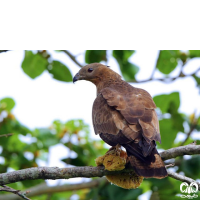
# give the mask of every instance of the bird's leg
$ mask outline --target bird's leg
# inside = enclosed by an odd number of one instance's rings
[[[117,156],[120,156],[121,150],[122,152],[121,146],[122,145],[118,144],[117,145],[112,147],[108,150],[106,154],[109,155],[113,154]]]
[[[95,160],[97,165],[104,165],[106,170],[112,171],[116,171],[124,169],[126,164],[127,156],[126,152],[121,149],[121,145],[117,144],[117,145],[112,147],[108,150],[104,156],[99,157]]]

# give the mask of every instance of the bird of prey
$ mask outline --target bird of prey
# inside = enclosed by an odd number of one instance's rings
[[[150,94],[145,90],[134,87],[122,80],[120,75],[115,72],[105,65],[98,63],[94,63],[83,66],[73,79],[73,83],[79,80],[86,80],[91,82],[96,85],[97,91],[97,96],[93,104],[92,117],[95,134],[99,134],[102,140],[111,146],[120,145],[125,148],[129,158],[130,164],[138,175],[148,178],[154,177],[155,178],[163,178],[167,176],[167,172],[164,164],[157,150],[155,141],[161,141],[158,118],[155,110],[156,106]]]

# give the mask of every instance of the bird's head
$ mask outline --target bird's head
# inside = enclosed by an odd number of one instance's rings
[[[91,82],[95,84],[96,85],[101,81],[102,81],[104,77],[112,71],[112,72],[114,72],[105,65],[98,63],[91,63],[93,64],[89,64],[81,68],[78,73],[74,76],[73,81],[73,83],[79,80],[86,80]]]

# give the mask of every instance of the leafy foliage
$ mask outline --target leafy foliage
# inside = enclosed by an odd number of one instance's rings
[[[108,150],[102,140],[96,141],[91,139],[88,125],[82,120],[78,119],[65,122],[56,119],[49,127],[30,129],[17,120],[12,111],[15,105],[15,101],[11,97],[7,97],[0,100],[0,136],[6,134],[11,133],[14,135],[7,137],[0,137],[0,173],[4,173],[12,169],[17,170],[32,167],[37,167],[39,162],[42,161],[47,163],[49,158],[49,148],[58,144],[64,145],[69,153],[61,160],[68,165],[77,166],[95,166],[95,158],[104,154]],[[148,191],[152,191],[150,200],[158,199],[162,200],[171,199],[181,199],[177,195],[180,191],[180,181],[169,178],[161,179],[145,179],[139,188],[132,190],[125,190],[113,185],[107,183],[103,183],[93,189],[89,188],[83,190],[52,194],[49,198],[55,200],[70,199],[73,194],[77,194],[81,199],[102,200],[116,200],[120,199],[127,200],[138,199],[138,196]],[[163,90],[163,93],[153,98],[157,106],[158,115],[160,122],[160,128],[162,143],[158,144],[158,148],[165,149],[171,148],[180,145],[180,141],[177,141],[177,134],[180,133],[187,135],[188,129],[194,126],[194,130],[200,131],[200,116],[196,116],[192,113],[189,117],[179,111],[181,101],[179,91],[175,91],[169,94],[165,94]],[[39,76],[45,71],[51,74],[54,79],[66,82],[72,82],[71,70],[66,64],[54,59],[49,52],[45,51],[25,51],[24,59],[21,66],[27,76],[33,79]],[[169,50],[165,51],[160,51],[160,53],[155,67],[166,77],[180,64],[184,65],[189,60],[200,57],[200,50],[191,50],[187,52],[182,52],[178,50]],[[116,60],[120,68],[123,78],[127,81],[136,81],[136,75],[140,68],[130,61],[131,56],[134,56],[135,50],[113,50],[112,55]],[[199,156],[192,156],[186,159],[186,157],[174,159],[177,164],[177,172],[185,172],[185,175],[194,179],[200,176],[199,172],[200,164]],[[109,60],[107,50],[86,50],[84,56],[86,63],[99,62]],[[26,189],[43,182],[40,180],[25,181],[11,184],[10,186],[21,190]],[[197,73],[192,75],[196,82],[198,87],[200,86],[200,78]],[[31,198],[41,200],[47,199],[47,194]],[[186,143],[190,143],[193,141],[190,136]],[[200,144],[200,140],[197,140],[197,144]]]
[[[157,61],[156,68],[161,72],[164,74],[168,74],[172,72],[176,67],[178,63],[177,60],[177,59],[179,55],[179,51],[175,50],[161,50]]]
[[[25,55],[24,59],[22,63],[22,68],[24,71],[30,78],[34,79],[39,76],[46,70],[51,74],[52,74],[54,79],[61,81],[67,82],[71,82],[72,80],[72,76],[70,71],[67,66],[62,63],[61,62],[56,60],[50,61],[49,59],[50,55],[45,51],[39,51],[35,54],[31,51],[25,51]]]
[[[71,82],[72,81],[72,77],[71,73],[67,67],[62,63],[58,61],[55,60],[51,63],[51,67],[48,67],[51,69],[48,69],[49,73],[51,73],[52,74],[54,79],[67,82]]]
[[[7,98],[9,97],[5,98],[4,97],[1,101],[0,99],[0,111],[7,110],[9,112],[13,109],[15,105],[15,101],[11,98]]]
[[[93,200],[97,199],[102,200],[108,200],[106,199],[113,200],[122,200],[120,199],[127,200],[136,200],[139,195],[142,194],[142,189],[138,188],[133,190],[129,190],[127,193],[127,190],[122,188],[117,187],[117,186],[106,183],[102,185],[101,185],[97,188],[93,189],[87,194],[86,199],[90,199]],[[119,195],[116,195],[117,194]]]
[[[174,92],[168,95],[164,94],[163,95],[155,96],[153,99],[155,103],[157,106],[158,107],[159,107],[162,112],[162,113],[166,113],[170,111],[170,109],[177,111],[180,105],[180,99],[179,94],[178,92]]]
[[[173,181],[175,180],[168,178],[164,178],[166,179],[157,180],[159,179],[150,179],[151,184],[151,188],[152,192],[150,200],[158,199],[162,200],[166,200],[170,198],[170,199],[175,200],[181,199],[179,198],[181,197],[176,197],[177,193],[180,193],[180,183],[182,182],[178,181]],[[178,190],[179,192],[177,192]]]
[[[184,118],[183,114],[179,113],[178,110],[178,109],[180,105],[180,99],[179,94],[178,92],[174,92],[172,93],[167,95],[167,94],[155,96],[153,99],[155,103],[160,110],[162,114],[161,113],[161,118],[159,123],[160,125],[160,130],[162,141],[166,141],[163,143],[158,145],[161,147],[165,149],[167,149],[173,146],[174,141],[178,132],[184,132],[183,124],[184,120]]]
[[[132,54],[136,51],[132,50],[113,50],[113,56],[117,61],[119,65],[123,76],[126,81],[131,81],[135,80],[135,76],[139,70],[139,67],[138,67],[132,63],[131,64],[128,60]]]
[[[189,50],[189,54],[190,58],[199,57],[200,57],[200,50]]]
[[[197,179],[195,178],[200,176],[200,170],[199,172],[200,164],[200,157],[198,156],[194,156],[190,159],[185,160],[183,159],[180,165],[179,171],[184,171],[185,175],[194,179]],[[195,165],[195,169],[194,167]]]
[[[33,79],[37,77],[43,73],[46,68],[48,64],[48,61],[39,54],[35,54],[31,51],[25,51],[25,55],[24,59],[22,63],[22,68],[27,75]]]
[[[87,50],[85,53],[85,62],[88,63],[93,63],[103,61],[107,61],[106,52],[106,50]]]

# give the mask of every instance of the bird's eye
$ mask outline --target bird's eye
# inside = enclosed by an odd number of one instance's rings
[[[88,71],[89,72],[91,73],[93,70],[93,68],[89,68]]]

